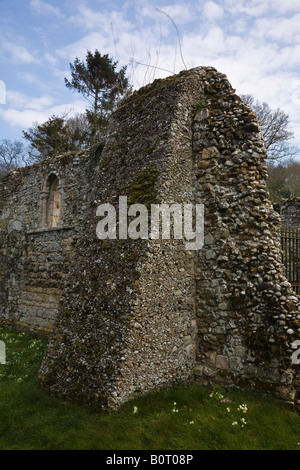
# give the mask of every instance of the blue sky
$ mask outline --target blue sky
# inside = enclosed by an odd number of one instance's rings
[[[193,0],[184,2],[168,0],[164,2],[156,0],[123,1],[117,0],[0,0],[0,139],[22,140],[22,130],[27,130],[35,122],[43,123],[52,115],[74,114],[83,111],[88,105],[84,98],[65,87],[64,80],[70,73],[69,63],[77,56],[84,61],[87,50],[108,54],[119,62],[120,66],[127,65],[127,75],[134,88],[138,88],[158,78],[162,78],[185,69],[201,65],[211,65],[226,74],[238,94],[251,94],[260,101],[265,101],[273,108],[279,107],[288,113],[296,139],[294,143],[300,147],[300,0]],[[166,14],[172,18],[179,32],[180,44],[173,24]]]

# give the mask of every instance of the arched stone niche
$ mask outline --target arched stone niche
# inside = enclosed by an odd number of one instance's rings
[[[46,180],[45,187],[43,192],[42,215],[42,224],[44,228],[55,228],[59,227],[61,219],[62,198],[60,188],[60,182],[59,178],[55,173],[51,173]]]

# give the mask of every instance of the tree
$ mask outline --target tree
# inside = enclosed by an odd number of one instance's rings
[[[43,124],[36,123],[27,131],[23,131],[23,136],[30,144],[29,154],[31,161],[38,161],[45,158],[71,151],[79,150],[92,146],[96,139],[100,140],[104,138],[109,115],[122,95],[128,91],[128,81],[125,75],[126,67],[121,68],[120,72],[116,71],[117,64],[107,54],[103,56],[96,50],[94,54],[88,51],[86,57],[86,63],[76,57],[74,64],[70,64],[72,80],[65,79],[66,86],[80,93],[90,101],[90,108],[86,110],[85,114],[78,114],[72,118],[61,117],[53,115]]]
[[[289,190],[290,194],[289,197],[295,198],[300,196],[300,166],[299,162],[296,162],[292,159],[291,158],[287,165],[286,185]]]
[[[300,163],[295,161],[294,161],[293,157],[282,162],[274,161],[270,161],[268,165],[268,180],[267,182],[270,193],[271,201],[274,202],[279,202],[281,199],[299,197],[300,195]]]
[[[66,119],[65,116],[60,117],[53,115],[45,123],[41,124],[35,123],[34,126],[27,131],[23,131],[24,138],[29,141],[30,145],[29,155],[32,161],[37,161],[70,151],[76,151],[86,147],[90,130],[89,125],[85,116],[86,115],[77,115],[72,118]]]
[[[267,103],[263,102],[255,101],[253,95],[241,95],[241,98],[247,106],[249,106],[256,114],[261,127],[263,137],[268,156],[268,160],[279,160],[291,157],[295,155],[299,152],[299,149],[291,145],[290,142],[294,137],[293,133],[289,128],[290,123],[289,119],[289,115],[282,110],[278,108],[276,110],[272,110]]]
[[[49,120],[42,124],[34,123],[33,127],[27,131],[23,131],[24,138],[28,140],[30,144],[31,150],[29,154],[33,161],[37,161],[47,157],[50,157],[69,150],[63,129],[64,125],[64,119],[53,115],[49,119]]]
[[[90,123],[85,113],[78,113],[74,116],[69,118],[65,121],[65,130],[72,147],[76,150],[87,148],[89,146],[91,133],[92,132]]]
[[[5,139],[0,142],[0,175],[6,174],[8,172],[23,165],[26,160],[26,154],[24,144],[18,140],[12,141],[8,139]]]
[[[125,76],[126,70],[126,66],[121,68],[117,73],[116,68],[119,62],[115,62],[106,54],[102,56],[97,49],[94,54],[87,50],[86,62],[81,61],[77,56],[73,64],[70,63],[71,77],[71,82],[65,77],[65,85],[83,95],[89,102],[91,106],[87,110],[87,116],[95,132],[101,130],[105,129],[108,122],[108,118],[116,103],[125,93],[128,88],[128,80]]]

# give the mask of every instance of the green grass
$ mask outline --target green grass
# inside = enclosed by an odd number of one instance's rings
[[[49,395],[38,387],[37,380],[38,369],[46,346],[45,340],[33,337],[27,334],[0,329],[0,338],[6,343],[7,363],[0,366],[0,450],[251,450],[300,450],[300,414],[264,395],[240,391],[225,392],[220,390],[213,394],[209,390],[194,385],[176,386],[137,398],[126,403],[116,412],[101,414],[94,412],[83,406],[75,405]],[[240,405],[246,405],[245,413],[239,409]],[[247,422],[243,427],[242,418]]]

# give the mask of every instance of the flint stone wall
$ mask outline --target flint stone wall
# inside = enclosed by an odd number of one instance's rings
[[[115,408],[134,395],[176,382],[198,381],[206,385],[244,386],[265,391],[294,404],[299,400],[299,365],[292,363],[293,345],[299,338],[299,303],[284,275],[280,247],[280,218],[270,202],[266,185],[267,171],[265,162],[266,154],[256,116],[240,100],[224,75],[210,67],[200,67],[154,83],[139,90],[122,102],[114,115],[106,144],[97,164],[93,179],[87,182],[73,200],[89,191],[81,219],[73,211],[73,223],[77,223],[77,242],[73,247],[49,344],[40,372],[39,381],[44,388],[61,396],[90,403],[101,409]],[[119,217],[119,196],[127,196],[129,204],[143,203],[150,210],[152,203],[204,204],[205,210],[205,244],[199,251],[187,251],[184,240],[116,239],[100,240],[96,234],[98,205],[108,203],[115,207]],[[73,182],[82,181],[81,174],[75,173]],[[81,166],[88,165],[88,158]]]

